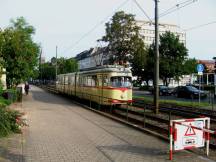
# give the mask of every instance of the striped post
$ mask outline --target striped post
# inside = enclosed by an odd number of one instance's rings
[[[206,143],[206,151],[207,157],[209,154],[209,148],[210,138],[210,134],[211,133],[207,132]],[[207,119],[207,130],[211,129],[210,128],[210,119]]]
[[[172,146],[173,134],[172,125],[172,121],[170,121],[170,131],[169,129],[170,133],[170,148],[169,155],[169,159],[172,160],[172,148],[173,150]]]

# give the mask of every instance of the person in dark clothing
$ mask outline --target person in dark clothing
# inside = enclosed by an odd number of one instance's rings
[[[29,89],[29,85],[26,81],[25,86],[26,87],[24,87],[26,95],[28,95]]]

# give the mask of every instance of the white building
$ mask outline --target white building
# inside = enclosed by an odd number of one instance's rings
[[[78,62],[78,69],[81,70],[82,70],[99,66],[106,65],[108,64],[109,58],[109,54],[107,52],[107,48],[102,48],[94,47],[96,48],[92,48],[89,50],[84,51],[77,55],[75,58]]]
[[[96,47],[82,52],[75,57],[78,62],[78,66],[79,70],[82,70],[98,66],[109,64],[110,53],[109,53],[107,48],[105,47]],[[149,46],[150,45],[153,43],[155,35],[155,25],[148,21],[137,21],[137,25],[141,27],[140,34],[141,35],[142,35],[145,45]],[[180,29],[177,25],[169,24],[159,23],[159,33],[162,34],[166,32],[167,31],[169,31],[179,36],[179,40],[186,45],[186,35],[184,31]],[[175,85],[174,81],[173,83],[172,81],[173,85]],[[186,82],[188,81],[183,81]]]
[[[140,28],[141,26],[140,35],[144,36],[143,37],[143,38],[145,45],[149,46],[150,45],[154,42],[155,36],[155,24],[150,22],[151,21],[137,21],[137,24]],[[186,44],[186,35],[185,31],[182,30],[179,26],[172,24],[159,23],[159,33],[160,35],[166,32],[167,31],[169,31],[173,33],[177,36],[179,36],[179,38],[180,42],[184,43],[185,46]]]

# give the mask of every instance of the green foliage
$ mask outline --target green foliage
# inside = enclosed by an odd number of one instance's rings
[[[188,56],[187,50],[183,43],[182,44],[179,40],[179,37],[170,32],[165,32],[164,34],[160,35],[159,53],[160,55],[160,71],[159,75],[160,77],[163,81],[165,85],[168,85],[171,78],[175,78],[177,80],[183,75],[185,71],[184,66],[185,61],[187,60],[187,56]],[[149,57],[152,58],[154,57],[154,44],[150,47],[149,52]],[[152,65],[152,61],[149,62],[149,67],[153,67]]]
[[[67,59],[62,57],[58,59],[57,60],[57,72],[58,74],[71,73],[77,71],[78,67],[77,61],[75,59],[71,58]],[[53,59],[52,57],[51,62],[49,62],[42,64],[40,70],[41,72],[39,76],[38,77],[44,80],[55,80],[56,70],[56,61],[54,57]]]
[[[133,75],[138,77],[138,81],[139,81],[143,80],[146,76],[147,68],[146,70],[146,65],[148,60],[147,59],[147,55],[148,55],[147,51],[144,47],[144,43],[141,41],[139,42],[137,42],[136,46],[137,46],[132,59],[131,60],[132,71]]]
[[[15,20],[11,20],[11,25],[3,31],[3,42],[1,46],[1,56],[4,60],[4,67],[6,68],[7,80],[7,86],[9,87],[13,87],[17,85],[21,82],[26,80],[34,76],[35,68],[36,67],[38,62],[39,46],[32,40],[32,36],[35,32],[34,28],[26,22],[24,18],[20,17]]]
[[[55,78],[55,66],[51,65],[53,64],[47,63],[45,63],[41,65],[41,76],[39,76],[43,79],[48,80],[54,80]]]
[[[198,71],[196,70],[197,60],[194,58],[188,58],[188,60],[187,58],[183,64],[183,67],[181,67],[185,70],[183,72],[185,75],[195,73]]]
[[[0,107],[0,122],[1,120],[0,125],[0,137],[3,137],[8,135],[13,132],[15,133],[19,133],[20,131],[20,126],[18,122],[17,124],[17,119],[22,115],[17,111],[11,110],[4,107]]]
[[[62,57],[58,59],[57,60],[58,74],[62,74],[69,73],[77,71],[78,67],[77,61],[75,59],[71,58],[67,59]]]
[[[160,43],[159,47],[160,59],[160,78],[164,81],[167,86],[169,82],[168,79],[172,78],[176,78],[177,79],[182,76],[184,71],[183,68],[183,64],[186,59],[188,55],[187,53],[187,49],[185,48],[184,44],[179,41],[179,37],[174,35],[174,33],[168,32],[166,32],[160,36]]]
[[[102,37],[102,41],[106,42],[108,43],[109,51],[112,54],[111,63],[117,63],[121,64],[125,63],[131,59],[134,55],[140,55],[136,53],[141,53],[144,49],[144,45],[143,40],[140,38],[139,33],[139,29],[140,29],[136,24],[136,22],[133,14],[127,14],[122,11],[120,11],[115,13],[110,22],[106,23],[106,35]]]

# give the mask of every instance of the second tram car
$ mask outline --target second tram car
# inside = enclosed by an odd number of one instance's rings
[[[119,66],[114,66],[106,65],[108,66],[97,67],[93,69],[74,73],[63,74],[57,75],[57,81],[56,86],[58,91],[65,94],[93,101],[99,104],[106,105],[121,104],[132,103],[132,76],[130,68],[126,68]]]

